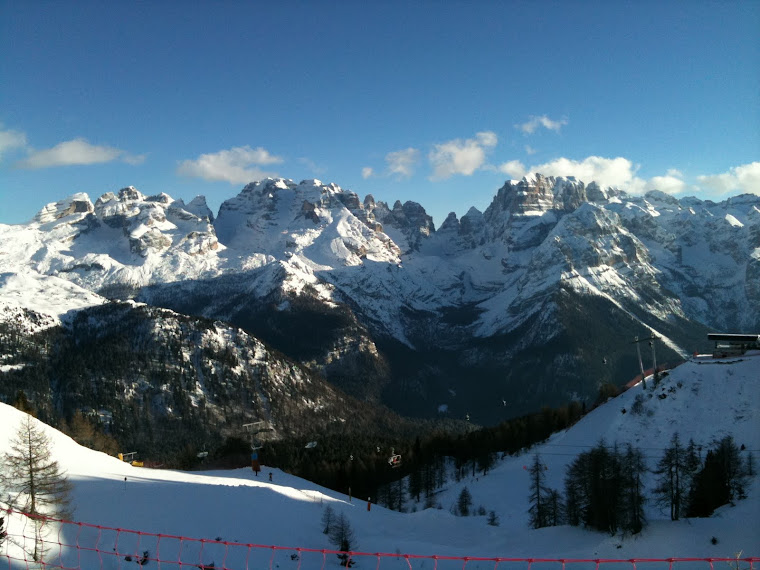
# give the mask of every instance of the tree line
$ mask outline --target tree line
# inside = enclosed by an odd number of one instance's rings
[[[592,449],[579,455],[567,466],[564,482],[564,497],[558,490],[547,487],[545,467],[538,454],[534,455],[530,469],[529,514],[530,525],[535,528],[565,524],[581,526],[612,533],[620,531],[633,534],[640,532],[646,523],[643,506],[649,500],[653,500],[656,505],[669,511],[672,520],[678,520],[682,517],[709,517],[718,507],[746,497],[747,479],[754,475],[754,460],[750,451],[744,457],[732,436],[726,436],[716,443],[702,459],[693,439],[684,447],[676,431],[653,471],[657,483],[648,497],[642,480],[648,469],[644,455],[640,449],[628,444],[622,450],[618,445],[609,446],[602,440]]]

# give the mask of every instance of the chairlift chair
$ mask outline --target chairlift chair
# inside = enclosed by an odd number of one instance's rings
[[[388,460],[389,465],[393,468],[396,468],[401,466],[401,455],[399,454],[395,454],[395,450],[392,448],[390,457]]]

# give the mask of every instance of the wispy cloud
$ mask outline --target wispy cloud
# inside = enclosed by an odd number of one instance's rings
[[[144,161],[146,155],[132,155],[118,148],[91,144],[81,137],[72,140],[62,142],[49,149],[31,150],[28,157],[17,162],[15,166],[28,169],[40,169],[60,166],[79,165],[87,165],[111,162],[117,159],[130,164],[138,164]]]
[[[498,140],[497,135],[490,131],[476,133],[475,138],[467,139],[456,139],[443,143],[434,145],[428,156],[430,162],[433,169],[432,180],[442,180],[447,179],[456,174],[469,176],[485,165],[487,152],[497,144]]]
[[[529,145],[525,145],[524,149],[525,149],[526,154],[531,155],[535,154],[537,152],[536,149],[535,149]]]
[[[705,175],[697,177],[698,184],[703,187],[719,194],[725,194],[731,192],[751,193],[760,195],[760,162],[754,162],[731,168],[727,172],[714,175]]]
[[[525,134],[532,134],[540,127],[557,132],[559,132],[562,126],[563,126],[569,123],[566,119],[556,120],[552,120],[546,114],[541,116],[531,116],[527,122],[515,125],[515,127],[522,131]]]
[[[282,158],[271,154],[266,149],[259,147],[253,149],[247,145],[243,147],[235,147],[213,153],[203,154],[194,160],[184,160],[177,166],[177,174],[185,176],[196,177],[211,181],[226,181],[232,184],[246,183],[268,177],[278,175],[273,172],[266,172],[260,169],[259,166],[282,163]]]
[[[299,162],[307,167],[312,173],[317,174],[324,174],[327,170],[327,168],[322,166],[317,165],[314,161],[306,157],[301,157],[297,159]]]
[[[410,178],[414,173],[415,168],[419,161],[419,150],[410,147],[405,149],[388,153],[385,158],[389,174],[397,176],[401,178]]]
[[[374,171],[372,167],[363,167],[362,170],[362,175],[363,179],[367,179],[373,176],[374,175]]]
[[[7,152],[16,149],[21,149],[26,148],[27,143],[26,136],[23,132],[12,130],[2,130],[2,124],[0,124],[0,159],[2,155]]]

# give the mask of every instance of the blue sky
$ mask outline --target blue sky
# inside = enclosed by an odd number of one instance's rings
[[[131,184],[146,194],[165,193],[188,200],[203,193],[214,211],[249,181],[270,175],[295,179],[316,178],[388,202],[412,200],[421,203],[439,226],[450,210],[461,216],[472,206],[484,210],[504,181],[535,170],[554,175],[571,175],[638,192],[658,188],[673,194],[715,199],[760,190],[760,2],[643,1],[427,2],[177,2],[57,2],[0,0],[0,223],[24,223],[45,204],[81,191],[93,198]]]

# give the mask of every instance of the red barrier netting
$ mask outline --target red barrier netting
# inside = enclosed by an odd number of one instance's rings
[[[482,569],[515,570],[598,570],[603,565],[617,565],[623,570],[754,570],[760,566],[760,558],[697,558],[579,559],[458,557],[393,553],[343,552],[334,550],[239,543],[151,533],[48,518],[27,516],[19,512],[0,508],[0,516],[4,516],[7,535],[0,546],[0,570],[7,559],[8,570],[40,568],[59,568],[63,570],[138,570],[156,568],[163,570],[307,570],[346,567],[385,569],[471,570]]]

